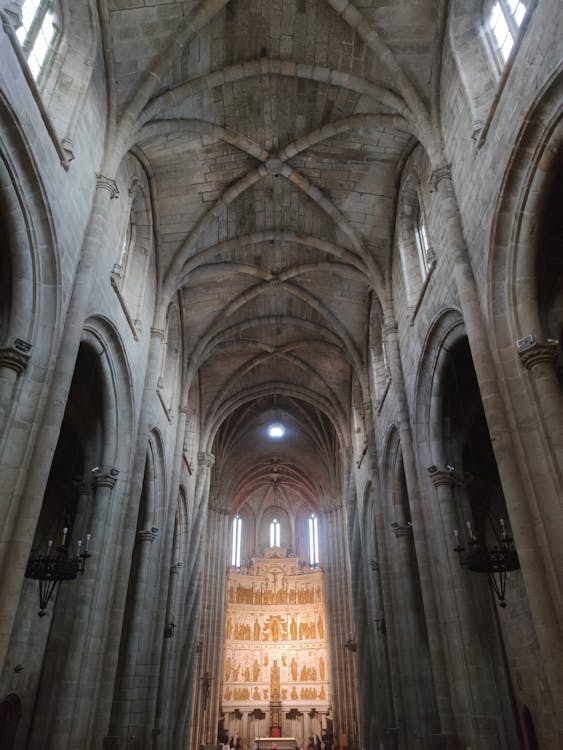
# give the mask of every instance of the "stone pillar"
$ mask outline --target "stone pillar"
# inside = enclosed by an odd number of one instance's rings
[[[391,375],[391,386],[395,401],[397,417],[396,423],[399,432],[410,514],[413,527],[413,536],[426,623],[428,633],[437,704],[442,732],[449,736],[455,734],[455,723],[448,689],[445,656],[442,646],[441,630],[436,598],[433,582],[433,573],[428,543],[429,538],[425,520],[425,512],[422,504],[412,436],[411,426],[399,345],[397,325],[392,312],[391,306],[387,304],[384,332],[389,367]]]
[[[485,414],[521,567],[533,621],[555,705],[563,705],[563,651],[561,647],[563,624],[559,603],[561,599],[559,582],[563,572],[554,566],[553,544],[538,544],[538,534],[548,534],[556,526],[557,532],[553,537],[559,545],[562,519],[560,498],[546,498],[533,513],[525,493],[519,462],[515,454],[511,431],[497,374],[463,232],[462,223],[449,168],[444,167],[433,172],[433,180],[439,195],[445,236],[445,244],[449,253]],[[539,532],[536,511],[541,520],[543,531]]]
[[[504,663],[494,664],[491,658],[498,633],[491,608],[487,579],[472,582],[451,552],[455,544],[453,532],[460,525],[452,491],[455,479],[454,471],[430,469],[430,478],[435,489],[438,509],[434,516],[436,528],[432,536],[435,564],[436,584],[440,601],[441,624],[445,639],[448,662],[449,685],[456,722],[456,736],[464,745],[480,747],[496,747],[498,742],[510,747],[518,742],[514,732],[513,716],[505,715],[497,687],[503,676],[495,674],[495,669],[504,670]],[[489,643],[482,638],[486,629]]]
[[[78,596],[70,632],[67,636],[65,664],[63,670],[64,678],[59,685],[55,709],[47,746],[44,736],[33,738],[36,747],[57,749],[74,743],[84,748],[89,747],[91,714],[103,682],[100,678],[99,665],[104,653],[104,635],[111,612],[108,604],[111,600],[113,582],[111,572],[114,566],[114,545],[115,537],[112,528],[113,492],[116,485],[116,476],[108,472],[97,476],[94,480],[95,493],[93,501],[90,522],[87,526],[91,533],[90,548],[91,557],[87,561],[84,575],[76,583]],[[82,491],[82,498],[86,500],[86,487]]]
[[[339,712],[334,715],[334,727],[336,735],[345,728],[350,734],[357,721],[358,712],[357,699],[356,653],[345,646],[348,638],[354,635],[350,607],[350,593],[348,585],[350,569],[348,554],[348,549],[342,505],[334,503],[323,515],[325,523],[327,544],[326,580],[327,604],[332,660],[332,687],[335,698],[333,706],[339,706]]]
[[[193,694],[193,676],[196,665],[196,651],[202,568],[202,549],[207,513],[207,505],[212,467],[214,463],[214,455],[209,452],[199,452],[198,457],[198,468],[194,498],[194,520],[190,536],[189,557],[186,561],[186,571],[187,589],[185,593],[183,621],[184,628],[182,650],[182,662],[185,666],[185,671],[180,677],[178,689],[177,714],[175,718],[174,745],[187,745],[190,734],[190,716]]]
[[[207,617],[201,619],[203,631],[206,635],[203,652],[205,671],[209,671],[214,677],[209,702],[205,732],[205,740],[211,744],[217,741],[217,725],[221,700],[221,686],[225,599],[225,584],[228,555],[228,532],[229,510],[216,501],[209,507],[206,540],[206,562],[204,576],[205,584],[202,603]]]
[[[116,693],[109,734],[111,738],[119,738],[119,745],[126,746],[130,742],[134,747],[142,744],[147,731],[148,726],[152,727],[153,717],[146,715],[145,694],[146,690],[147,646],[153,646],[150,643],[151,605],[145,601],[150,573],[150,558],[153,548],[153,543],[157,536],[157,530],[146,529],[138,532],[129,585],[132,589],[132,595],[128,602],[128,618],[127,627],[122,630],[122,643],[125,647],[120,659],[120,671],[116,684]],[[142,664],[143,676],[137,671]]]
[[[4,662],[17,609],[24,574],[50,470],[54,448],[57,442],[71,384],[82,333],[82,328],[94,275],[93,271],[105,233],[107,199],[118,197],[116,182],[108,178],[99,178],[83,246],[65,318],[65,324],[54,369],[50,378],[49,398],[41,415],[34,452],[31,458],[25,482],[13,490],[12,496],[4,498],[9,511],[2,524],[2,543],[0,547],[0,566],[5,572],[0,581],[0,598],[2,602],[3,616],[0,621],[0,663]],[[13,466],[19,458],[12,452],[9,465]],[[8,464],[7,459],[3,459],[3,466]]]
[[[154,739],[154,750],[166,750],[171,744],[170,727],[175,702],[174,677],[176,673],[174,669],[174,661],[177,656],[175,648],[178,640],[177,628],[180,619],[177,613],[178,604],[177,599],[178,579],[184,563],[179,561],[170,566],[168,593],[164,630],[160,672],[159,677],[159,689],[155,716]]]

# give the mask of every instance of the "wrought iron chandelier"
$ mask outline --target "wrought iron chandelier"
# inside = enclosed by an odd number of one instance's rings
[[[86,560],[90,557],[89,546],[91,538],[90,534],[86,534],[86,541],[83,550],[81,539],[77,542],[75,555],[71,556],[67,540],[68,528],[63,528],[62,543],[53,550],[53,540],[49,540],[47,554],[36,553],[32,551],[26,567],[25,577],[39,581],[39,598],[40,608],[38,615],[42,618],[46,613],[46,608],[58,582],[66,580],[74,580],[80,572],[82,575],[85,569]]]
[[[453,550],[458,554],[461,566],[466,568],[470,571],[487,574],[491,589],[495,594],[501,608],[505,608],[507,604],[505,598],[507,573],[519,569],[520,565],[512,537],[508,531],[504,518],[496,519],[488,508],[482,508],[477,521],[477,531],[474,532],[470,520],[466,522],[468,533],[468,552],[460,543],[458,530],[454,530],[456,545]],[[487,544],[488,539],[492,544]]]

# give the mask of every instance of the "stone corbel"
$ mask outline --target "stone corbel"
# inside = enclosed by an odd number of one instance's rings
[[[0,0],[0,15],[2,19],[4,27],[7,23],[15,32],[22,24],[22,0]]]
[[[435,466],[430,466],[427,470],[434,487],[437,487],[446,485],[451,487],[455,482],[455,471],[453,467],[449,467],[445,470],[440,470]]]
[[[61,140],[61,145],[62,149],[66,156],[67,161],[69,163],[75,159],[74,146],[71,138],[67,136]]]
[[[93,482],[96,489],[100,488],[104,488],[113,489],[117,481],[117,477],[120,471],[116,469],[112,469],[108,474],[104,474],[98,475],[94,478]]]
[[[153,528],[146,530],[142,530],[138,532],[138,537],[140,541],[144,542],[148,542],[152,543],[156,538],[159,529]]]
[[[438,190],[438,186],[441,180],[446,179],[451,180],[451,168],[449,164],[446,163],[436,169],[431,173],[429,181],[430,183],[431,192],[435,192]]]
[[[213,453],[209,452],[202,451],[198,453],[198,465],[204,467],[211,468],[215,461],[215,457]]]
[[[538,365],[545,364],[554,364],[557,358],[559,351],[559,341],[552,339],[548,339],[544,342],[538,342],[532,334],[516,341],[516,347],[521,361],[525,368],[531,371]]]
[[[21,339],[15,339],[13,346],[0,348],[0,367],[14,370],[18,376],[22,374],[27,367],[30,357],[31,344]]]
[[[99,172],[96,176],[96,188],[107,190],[110,196],[110,199],[117,199],[119,196],[119,190],[117,184],[115,180],[104,175]]]
[[[399,524],[398,522],[394,522],[390,524],[393,532],[397,538],[408,536],[412,533],[412,525],[411,521],[406,524]]]

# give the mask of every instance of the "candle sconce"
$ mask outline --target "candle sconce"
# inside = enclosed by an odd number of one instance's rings
[[[68,528],[64,528],[62,543],[53,550],[53,540],[49,540],[47,554],[39,554],[32,551],[26,567],[25,577],[39,581],[39,598],[40,608],[38,615],[42,618],[46,613],[46,607],[51,598],[57,583],[66,580],[75,580],[79,574],[84,574],[86,560],[90,557],[89,548],[91,535],[87,533],[84,549],[82,549],[82,540],[78,541],[75,555],[71,557],[69,553],[69,547],[67,543]]]

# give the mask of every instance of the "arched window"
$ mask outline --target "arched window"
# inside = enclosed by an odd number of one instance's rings
[[[178,309],[175,305],[170,305],[168,311],[165,338],[165,350],[161,368],[161,375],[158,382],[158,388],[163,404],[169,415],[173,412],[177,402],[178,390],[178,385],[180,378],[181,344],[181,332],[180,319]]]
[[[242,520],[238,514],[233,520],[232,535],[232,550],[231,565],[235,567],[239,568],[241,564],[241,547],[242,525]]]
[[[32,74],[36,81],[40,82],[45,75],[61,35],[60,14],[57,2],[53,0],[25,0],[22,7],[22,26],[15,32],[18,38]]]
[[[315,514],[311,514],[308,520],[309,544],[309,561],[310,565],[318,565],[319,561],[318,527],[318,520]]]
[[[484,5],[484,24],[492,54],[498,73],[502,71],[511,53],[528,9],[526,3],[521,0],[489,0]]]
[[[424,214],[419,202],[417,215],[414,230],[415,240],[420,268],[421,276],[423,280],[426,278],[435,260],[434,254],[430,246]]]
[[[270,547],[280,547],[280,523],[275,517],[270,524]]]
[[[435,256],[431,244],[426,213],[421,196],[419,192],[420,182],[417,174],[407,177],[402,187],[399,199],[398,220],[398,234],[399,248],[404,278],[409,317],[413,319],[417,311],[436,263]]]

